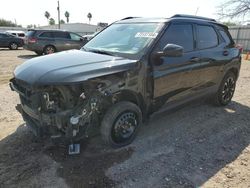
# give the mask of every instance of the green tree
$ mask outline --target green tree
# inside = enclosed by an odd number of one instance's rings
[[[70,14],[67,10],[64,15],[65,15],[67,23],[69,23],[69,20]]]
[[[49,25],[55,25],[55,20],[52,18],[50,18],[49,21]]]
[[[60,21],[60,24],[65,24],[65,22],[62,18]]]
[[[17,25],[11,21],[3,19],[0,19],[0,26],[13,27],[17,27]]]
[[[90,12],[89,14],[88,12],[87,17],[89,20],[89,25],[92,18],[92,14]]]
[[[50,13],[48,11],[45,11],[44,15],[46,18],[49,23]]]

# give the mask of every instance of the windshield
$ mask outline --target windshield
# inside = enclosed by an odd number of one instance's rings
[[[163,25],[162,23],[129,23],[125,24],[114,24],[109,27],[96,36],[83,47],[82,49],[87,51],[99,53],[104,53],[116,56],[120,56],[133,59],[138,59],[142,56],[145,51],[146,47],[156,38],[159,32]]]

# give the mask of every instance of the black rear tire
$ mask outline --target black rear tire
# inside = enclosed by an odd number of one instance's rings
[[[142,113],[139,107],[135,104],[130,102],[124,102],[119,102],[110,107],[104,116],[101,125],[101,134],[104,141],[107,144],[114,148],[117,148],[125,146],[131,143],[135,138],[140,127],[142,123]]]
[[[55,53],[56,52],[56,48],[54,46],[50,45],[45,47],[44,48],[43,53],[46,55]]]
[[[217,92],[214,97],[214,103],[218,106],[225,106],[230,103],[232,98],[234,94],[236,83],[236,75],[232,72],[228,72],[223,79],[221,83]]]

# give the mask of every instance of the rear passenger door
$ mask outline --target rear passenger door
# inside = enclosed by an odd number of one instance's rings
[[[200,88],[204,89],[208,88],[217,84],[220,77],[220,74],[221,68],[226,59],[230,59],[229,54],[225,48],[225,44],[223,44],[222,39],[215,27],[212,25],[205,25],[197,24],[196,26],[197,42],[197,50],[199,50],[201,56],[199,72],[201,80],[201,86]]]
[[[53,34],[54,33],[45,31],[43,32],[39,35],[37,39],[38,41],[37,43],[39,48],[41,49],[36,49],[42,51],[43,51],[44,47],[48,45],[52,45],[56,47],[55,44]],[[32,34],[31,35],[32,37]]]
[[[188,23],[184,23],[180,24],[171,24],[167,29],[159,41],[154,50],[153,54],[156,52],[163,51],[163,48],[168,44],[176,44],[182,46],[184,49],[184,53],[182,57],[162,57],[159,59],[155,59],[151,58],[151,62],[153,66],[154,90],[154,98],[168,98],[175,97],[172,99],[177,99],[189,94],[191,89],[195,87],[199,81],[199,78],[196,72],[192,72],[194,67],[199,66],[199,59],[200,55],[199,52],[195,51],[194,40],[194,28],[192,24]]]

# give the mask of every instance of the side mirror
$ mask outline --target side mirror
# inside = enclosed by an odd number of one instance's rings
[[[172,57],[181,57],[183,54],[183,47],[175,44],[168,44],[164,47],[163,52],[163,56]]]

